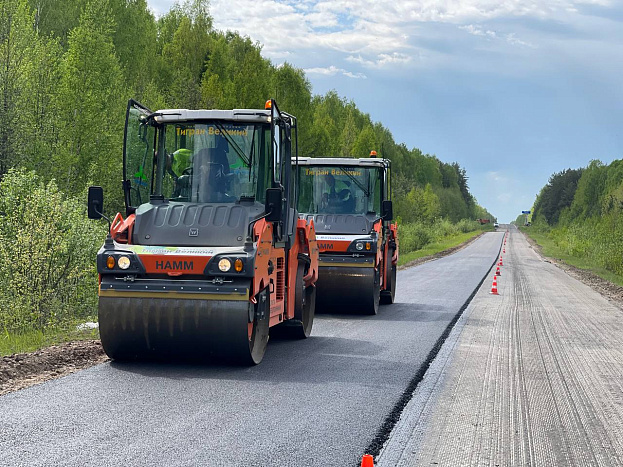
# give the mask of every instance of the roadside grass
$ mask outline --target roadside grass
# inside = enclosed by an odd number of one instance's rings
[[[71,341],[99,339],[99,333],[98,329],[77,330],[78,323],[70,327],[56,328],[50,328],[43,332],[39,330],[26,331],[21,333],[11,333],[4,331],[0,335],[0,356],[11,355],[17,353],[22,353],[31,352],[53,345]]]
[[[562,261],[570,265],[580,269],[589,271],[600,277],[617,285],[623,286],[623,276],[618,275],[602,267],[596,265],[587,258],[570,255],[557,245],[554,240],[549,237],[548,233],[521,226],[520,230],[535,241],[538,245],[542,247],[542,254],[547,257]]]
[[[423,248],[404,254],[401,253],[399,258],[398,265],[403,265],[412,261],[423,257],[430,256],[453,247],[455,247],[467,241],[483,232],[481,229],[474,231],[465,233],[461,233],[446,237],[439,241],[428,244]]]

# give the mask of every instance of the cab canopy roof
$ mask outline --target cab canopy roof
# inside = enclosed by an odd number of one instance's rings
[[[390,167],[391,161],[387,159],[377,158],[321,158],[299,157],[298,162],[299,165],[319,166],[347,166],[370,167]]]
[[[211,110],[166,109],[159,110],[152,115],[155,121],[160,124],[167,123],[207,120],[221,120],[237,122],[262,123],[270,123],[270,110],[258,109]]]

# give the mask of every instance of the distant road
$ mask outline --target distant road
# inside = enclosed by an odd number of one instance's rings
[[[262,364],[250,368],[169,364],[102,364],[69,376],[0,397],[0,466],[108,466],[199,465],[222,466],[357,466],[362,455],[443,332],[483,278],[499,254],[503,232],[487,233],[454,255],[399,272],[395,305],[381,306],[379,316],[317,315],[311,339],[304,341],[271,340]]]

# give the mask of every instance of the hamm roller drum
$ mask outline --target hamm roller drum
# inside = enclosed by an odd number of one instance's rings
[[[169,358],[182,357],[194,359],[211,359],[224,360],[245,364],[256,364],[261,361],[268,341],[269,313],[265,296],[260,294],[257,306],[245,300],[212,300],[140,297],[99,297],[99,326],[102,345],[108,356],[113,359],[124,360],[136,358]]]
[[[316,312],[342,313],[343,312],[369,314],[373,315],[378,313],[380,294],[380,277],[377,271],[372,267],[324,266],[319,270],[319,276],[316,286],[317,291],[316,300]]]

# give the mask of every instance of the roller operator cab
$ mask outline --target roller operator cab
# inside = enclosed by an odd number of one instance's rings
[[[97,256],[99,279],[99,321],[101,340],[106,353],[113,359],[180,356],[195,358],[213,357],[242,363],[257,364],[262,360],[268,340],[270,327],[280,325],[288,334],[303,338],[310,335],[315,311],[315,286],[318,270],[318,253],[313,222],[297,217],[294,169],[296,162],[296,118],[278,110],[275,101],[268,101],[264,110],[162,110],[153,112],[132,100],[128,104],[125,130],[123,186],[126,212],[115,216],[111,223],[109,237]],[[92,218],[102,217],[103,196],[99,187],[90,187],[89,212]]]
[[[298,197],[298,209],[300,217],[308,222],[314,222],[320,255],[320,271],[317,286],[317,310],[343,311],[347,310],[376,315],[380,302],[390,304],[394,301],[398,255],[398,236],[396,223],[392,223],[391,180],[390,160],[371,157],[358,159],[340,158],[299,158],[297,172],[299,192]]]

